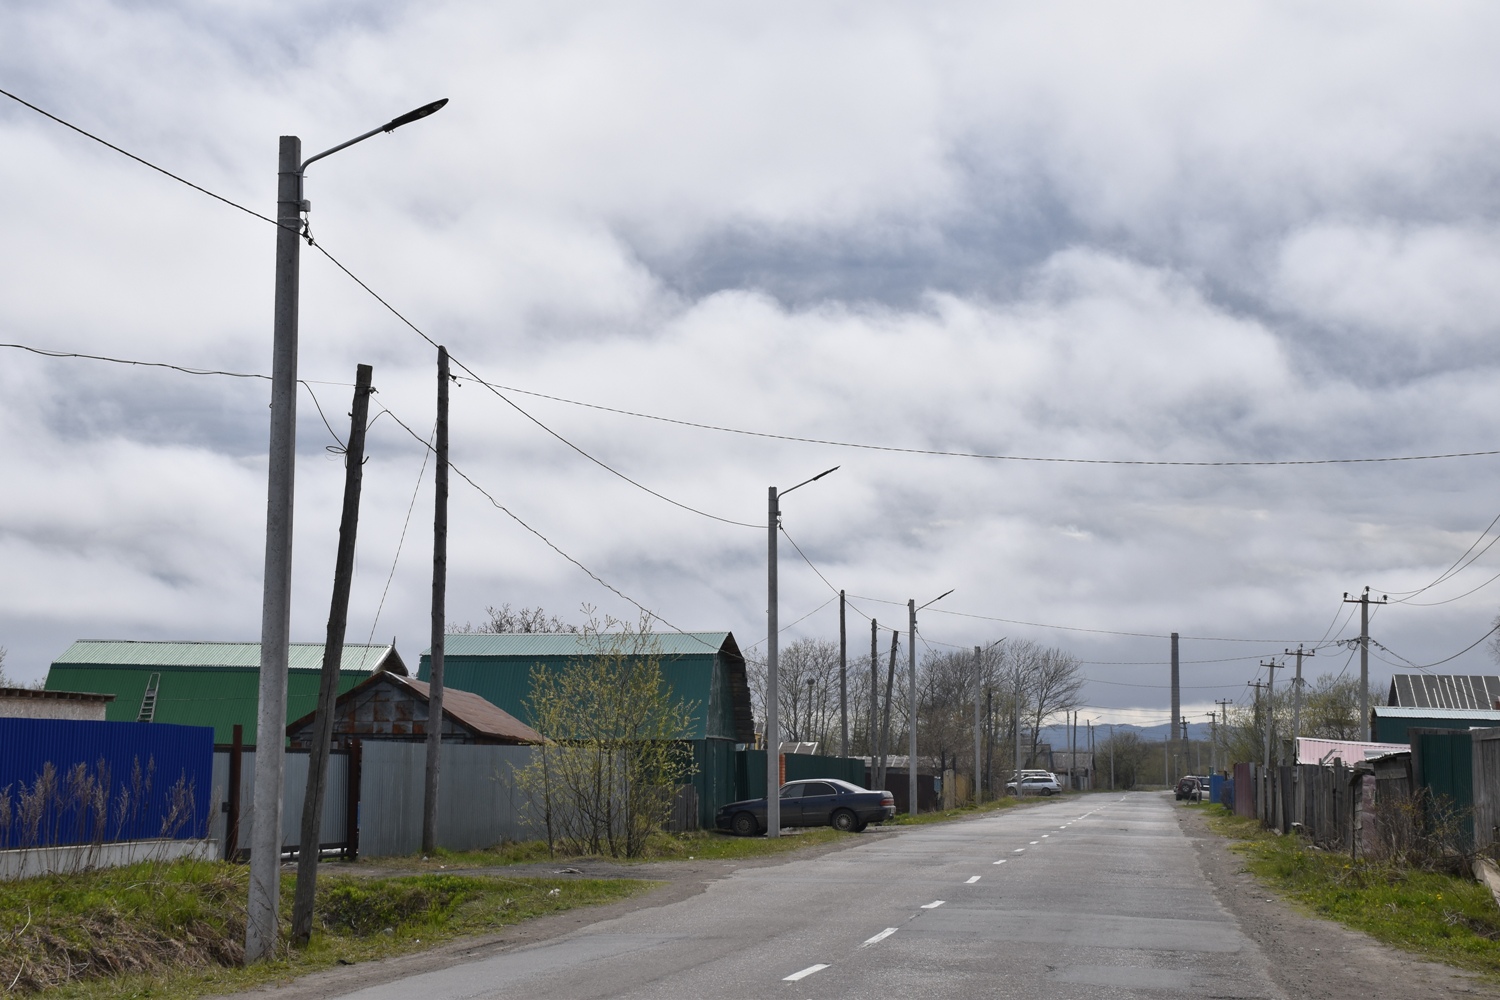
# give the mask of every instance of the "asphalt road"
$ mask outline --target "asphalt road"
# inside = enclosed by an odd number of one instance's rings
[[[1266,973],[1266,958],[1215,899],[1166,796],[1136,793],[1071,798],[964,822],[865,833],[858,847],[781,865],[743,869],[687,899],[592,924],[560,938],[341,995],[366,1000],[442,1000],[493,997],[571,1000],[608,997],[677,1000],[723,997],[770,998],[1088,998],[1283,997]]]

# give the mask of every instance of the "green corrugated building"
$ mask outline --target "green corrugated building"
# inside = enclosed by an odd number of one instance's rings
[[[115,695],[106,712],[107,721],[147,721],[213,727],[215,744],[230,744],[234,724],[242,725],[245,745],[256,743],[260,643],[116,641],[82,640],[73,643],[49,668],[45,690],[94,692]],[[287,722],[313,711],[316,701],[324,647],[322,643],[292,643],[289,650]],[[380,669],[404,675],[408,670],[392,645],[345,645],[338,688],[342,693]]]
[[[690,727],[679,738],[692,745],[697,773],[692,780],[698,792],[700,825],[711,826],[717,807],[742,797],[735,769],[735,746],[754,743],[754,725],[744,659],[731,632],[655,633],[649,637],[672,697],[694,704]],[[446,686],[475,693],[527,724],[536,725],[528,703],[533,668],[539,664],[554,669],[585,659],[617,637],[570,634],[495,634],[465,633],[445,635],[444,680]],[[422,654],[417,678],[430,681],[430,649]],[[634,637],[620,637],[623,646],[632,645]]]

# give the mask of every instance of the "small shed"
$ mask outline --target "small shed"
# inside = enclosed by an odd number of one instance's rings
[[[244,745],[255,745],[259,696],[260,643],[254,642],[185,641],[178,642],[77,640],[51,664],[44,689],[51,691],[89,691],[114,695],[106,710],[106,721],[153,722],[213,727],[215,745],[230,744],[235,724],[242,725]],[[324,643],[290,643],[288,659],[287,722],[314,709],[319,687]],[[341,666],[340,690],[347,690],[376,670],[404,674],[408,671],[392,644],[345,644]]]
[[[371,675],[336,699],[333,726],[333,746],[344,750],[352,739],[410,742],[425,742],[430,724],[430,684],[384,671]],[[544,743],[542,735],[475,693],[449,688],[444,691],[442,742],[478,745],[512,745]],[[311,748],[315,712],[311,712],[286,727],[292,750]]]
[[[0,717],[84,721],[106,721],[107,706],[116,697],[112,694],[66,691],[53,691],[30,688],[0,687]]]

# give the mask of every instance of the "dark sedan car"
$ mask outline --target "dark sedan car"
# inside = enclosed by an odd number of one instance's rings
[[[881,823],[895,815],[893,793],[884,790],[874,791],[837,779],[817,779],[791,782],[780,786],[780,820],[783,827],[830,825],[839,830],[858,832],[871,823]],[[731,803],[719,809],[716,815],[716,826],[746,837],[766,830],[766,799],[759,798]]]

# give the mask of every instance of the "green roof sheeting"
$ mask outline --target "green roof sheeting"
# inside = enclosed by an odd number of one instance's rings
[[[616,637],[567,634],[462,634],[445,635],[444,678],[446,686],[475,693],[531,726],[534,722],[528,701],[531,689],[531,671],[539,664],[555,670],[587,658]],[[743,658],[730,632],[700,633],[656,633],[648,637],[654,652],[660,657],[661,671],[674,697],[693,703],[691,728],[681,739],[720,738],[749,743],[754,735]],[[417,678],[430,681],[430,650],[422,655]]]
[[[181,642],[78,640],[54,660],[54,664],[89,664],[108,665],[244,667],[258,668],[260,661],[260,643],[195,641]],[[395,650],[390,644],[345,644],[340,670],[371,671]],[[321,670],[324,643],[291,643],[289,647],[289,668]]]
[[[106,708],[107,721],[136,721],[152,674],[160,674],[153,722],[213,727],[215,744],[230,744],[235,723],[242,726],[245,745],[256,744],[259,695],[259,643],[84,641],[75,643],[51,665],[44,689],[54,691],[87,691],[116,695]],[[315,709],[320,678],[323,643],[291,644],[286,722],[296,720]],[[345,645],[338,690],[342,693],[369,676],[374,666],[384,663],[399,673],[406,669],[391,645]]]

